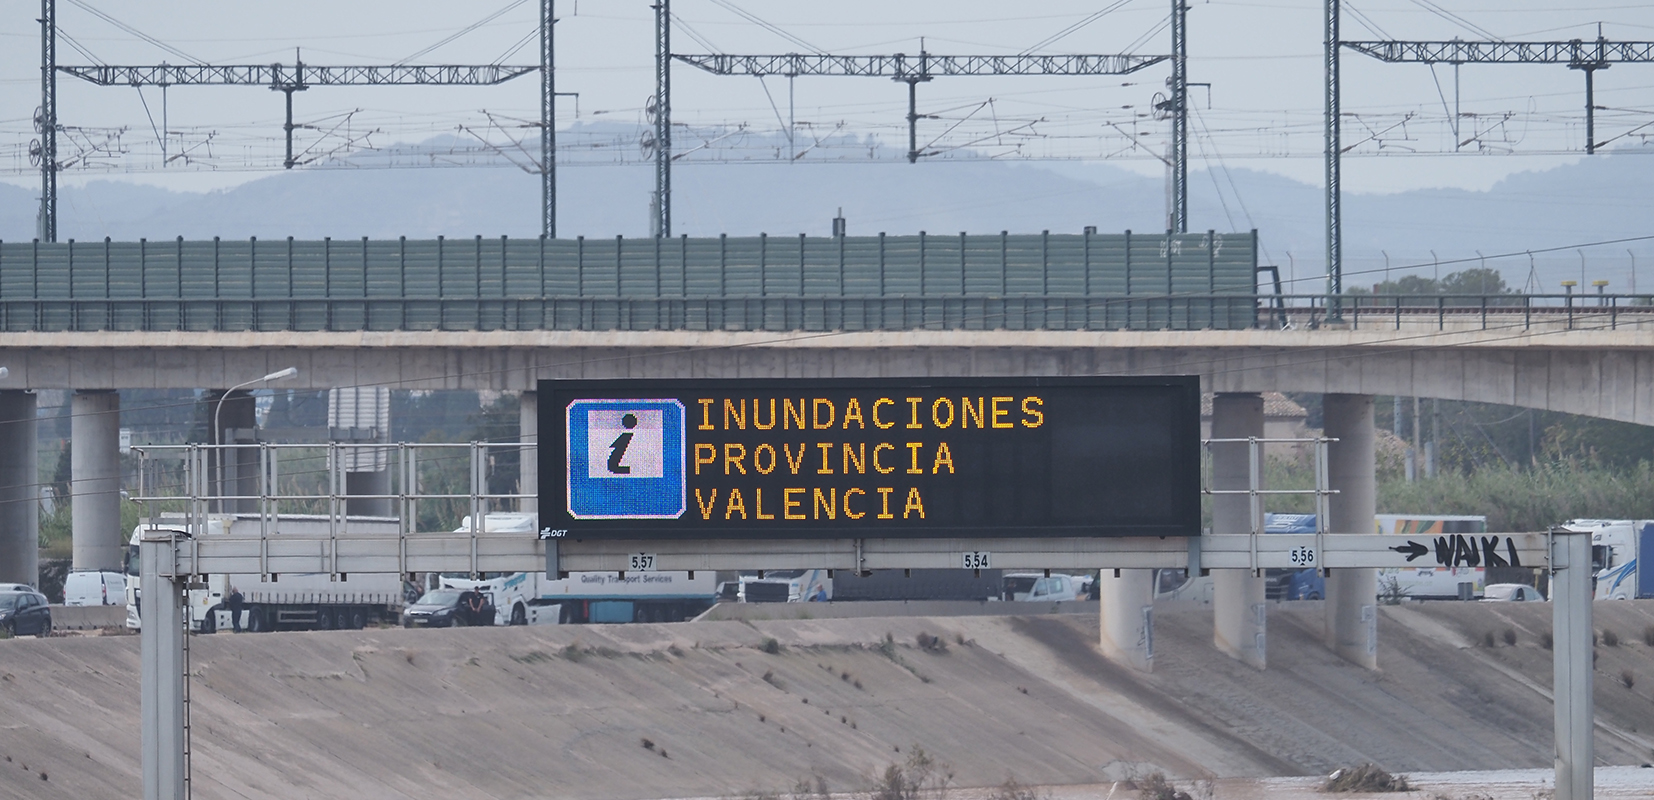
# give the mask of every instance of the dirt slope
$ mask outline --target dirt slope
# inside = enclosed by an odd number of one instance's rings
[[[638,798],[710,796],[784,787],[811,773],[844,790],[920,746],[951,766],[958,785],[995,785],[1010,775],[1037,784],[1093,784],[1137,764],[1188,777],[1306,775],[1369,759],[1396,771],[1549,767],[1551,713],[1548,605],[1443,604],[1382,610],[1380,673],[1367,673],[1336,660],[1319,646],[1321,611],[1315,603],[1272,607],[1269,671],[1255,672],[1211,650],[1209,611],[1157,611],[1155,674],[1123,671],[1096,655],[1097,620],[1090,615],[771,620],[521,629],[401,630],[196,637],[191,654],[196,798]],[[124,637],[5,641],[0,651],[0,798],[125,798],[138,791],[138,640]],[[1638,764],[1654,757],[1654,650],[1642,637],[1654,623],[1654,603],[1599,604],[1597,627],[1615,632],[1620,644],[1599,648],[1597,748],[1603,764]],[[939,637],[946,650],[919,647],[919,634]]]

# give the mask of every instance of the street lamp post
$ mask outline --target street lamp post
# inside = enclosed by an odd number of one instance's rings
[[[295,367],[288,368],[251,380],[233,386],[225,391],[216,402],[213,420],[212,440],[215,445],[223,445],[222,437],[221,418],[222,407],[225,399],[235,391],[253,385],[294,377],[300,371]],[[220,493],[219,510],[223,512],[224,472],[224,458],[226,450],[220,446],[217,450],[217,470]]]

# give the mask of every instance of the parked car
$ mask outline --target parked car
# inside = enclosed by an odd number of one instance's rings
[[[125,603],[125,576],[117,572],[87,571],[77,571],[67,574],[64,585],[65,606],[78,606],[121,605]]]
[[[1545,601],[1545,597],[1534,587],[1523,584],[1504,583],[1502,584],[1489,584],[1484,588],[1483,602],[1538,601]]]
[[[427,592],[402,612],[401,620],[404,627],[431,627],[490,626],[495,624],[496,612],[494,603],[487,593],[457,588],[439,588]]]
[[[48,601],[44,595],[23,585],[0,585],[0,629],[13,636],[32,634],[42,637],[49,636],[53,627]]]

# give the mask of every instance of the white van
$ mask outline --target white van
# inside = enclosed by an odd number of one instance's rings
[[[1002,598],[1007,601],[1068,601],[1080,599],[1084,596],[1079,578],[1066,574],[1020,573],[1004,573],[1002,580]]]
[[[77,606],[120,605],[125,604],[125,576],[119,572],[78,571],[67,574],[64,586],[65,606]]]

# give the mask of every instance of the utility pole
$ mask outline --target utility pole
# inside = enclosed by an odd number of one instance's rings
[[[40,135],[38,143],[38,155],[41,172],[41,195],[37,221],[37,238],[44,242],[57,242],[57,180],[56,135],[58,128],[56,109],[56,45],[55,0],[41,0],[41,76],[42,102],[34,123]]]
[[[907,119],[909,126],[909,146],[907,156],[910,163],[917,163],[920,155],[917,139],[917,121],[922,117],[917,113],[916,100],[916,88],[919,82],[930,82],[929,65],[929,55],[925,50],[921,39],[921,47],[917,69],[911,71],[904,69],[901,62],[905,61],[905,55],[898,53],[894,57],[898,63],[894,80],[907,83],[908,92],[908,108]]]
[[[285,120],[283,128],[285,135],[285,149],[284,168],[291,170],[296,164],[293,145],[293,132],[296,127],[293,120],[293,96],[295,92],[308,90],[308,86],[304,82],[303,73],[304,67],[298,48],[295,48],[295,65],[292,79],[283,80],[279,73],[279,67],[270,87],[273,91],[283,91],[285,102]]]
[[[652,206],[652,232],[656,237],[667,238],[672,236],[671,217],[671,133],[670,110],[670,17],[669,0],[655,0],[656,88],[654,103],[655,144],[654,148],[656,185]]]
[[[1585,78],[1586,138],[1586,154],[1594,154],[1597,146],[1594,125],[1594,112],[1596,108],[1594,100],[1594,74],[1597,70],[1606,69],[1610,66],[1604,58],[1603,49],[1605,42],[1599,22],[1594,58],[1570,63],[1568,68],[1583,71]]]
[[[541,117],[542,211],[542,235],[548,238],[556,238],[555,118],[554,25],[554,0],[542,0],[540,20]]]
[[[1327,317],[1329,322],[1342,320],[1340,297],[1342,293],[1341,159],[1339,48],[1339,30],[1340,0],[1325,0],[1325,121],[1324,142],[1326,209],[1326,249],[1328,302]]]
[[[1168,227],[1177,233],[1188,233],[1188,144],[1187,13],[1189,9],[1184,0],[1173,0],[1172,23],[1173,56],[1171,77],[1168,82],[1171,90],[1172,152],[1172,212]]]

